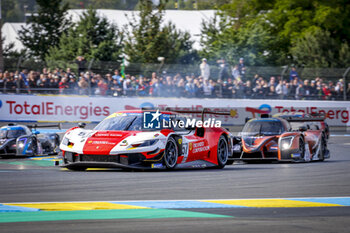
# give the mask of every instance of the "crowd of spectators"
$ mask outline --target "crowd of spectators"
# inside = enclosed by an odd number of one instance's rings
[[[23,70],[14,72],[0,72],[0,93],[27,93],[32,94],[36,93],[47,94],[66,94],[108,96],[136,96],[204,98],[271,99],[322,100],[343,100],[344,84],[342,78],[336,82],[324,80],[323,78],[317,77],[311,80],[300,78],[295,68],[291,69],[289,76],[283,79],[279,76],[263,77],[257,74],[253,77],[246,77],[246,68],[242,57],[238,64],[230,68],[223,59],[218,61],[219,69],[218,77],[214,79],[210,77],[210,67],[207,63],[207,59],[203,59],[199,67],[199,75],[192,74],[183,76],[179,73],[175,75],[168,75],[164,72],[160,74],[153,72],[150,77],[134,76],[127,74],[122,76],[118,70],[104,75],[87,71],[80,70],[78,75],[74,74],[69,67],[65,70],[59,69],[52,70],[45,68],[40,72]],[[347,98],[350,99],[350,82],[347,87]]]

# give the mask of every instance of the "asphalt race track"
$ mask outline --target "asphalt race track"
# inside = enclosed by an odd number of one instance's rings
[[[181,232],[332,232],[349,232],[350,222],[350,136],[345,133],[338,132],[330,138],[331,159],[324,162],[294,163],[236,164],[223,169],[166,171],[150,171],[144,172],[132,171],[92,169],[85,172],[73,172],[54,166],[55,157],[15,158],[0,160],[0,232]]]

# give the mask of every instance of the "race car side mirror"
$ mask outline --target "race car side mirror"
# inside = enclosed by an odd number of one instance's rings
[[[87,123],[81,122],[78,124],[79,129],[80,128],[85,128],[86,124]]]
[[[305,126],[300,126],[299,128],[299,132],[300,131],[302,132],[307,131],[307,127]]]

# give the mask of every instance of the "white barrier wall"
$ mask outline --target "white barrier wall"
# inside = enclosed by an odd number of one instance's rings
[[[243,125],[246,117],[253,117],[260,113],[268,113],[273,114],[281,112],[287,112],[298,111],[308,113],[325,113],[328,117],[327,121],[329,125],[336,126],[350,126],[349,117],[350,105],[350,101],[306,101],[284,100],[264,100],[220,99],[196,99],[174,98],[131,98],[95,97],[49,96],[21,95],[0,95],[0,121],[86,121],[97,122],[103,119],[110,114],[116,111],[128,109],[135,109],[143,107],[184,107],[195,110],[199,110],[205,107],[210,108],[215,111],[216,108],[226,108],[236,110],[238,114],[234,117],[224,116],[225,117],[213,116],[207,116],[217,118],[222,120],[223,125]]]

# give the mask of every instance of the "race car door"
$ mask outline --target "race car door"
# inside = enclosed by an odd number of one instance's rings
[[[196,160],[200,160],[207,159],[209,156],[209,145],[207,139],[204,137],[206,128],[197,128],[194,136],[195,138],[194,142],[192,144],[192,151],[193,156]]]

